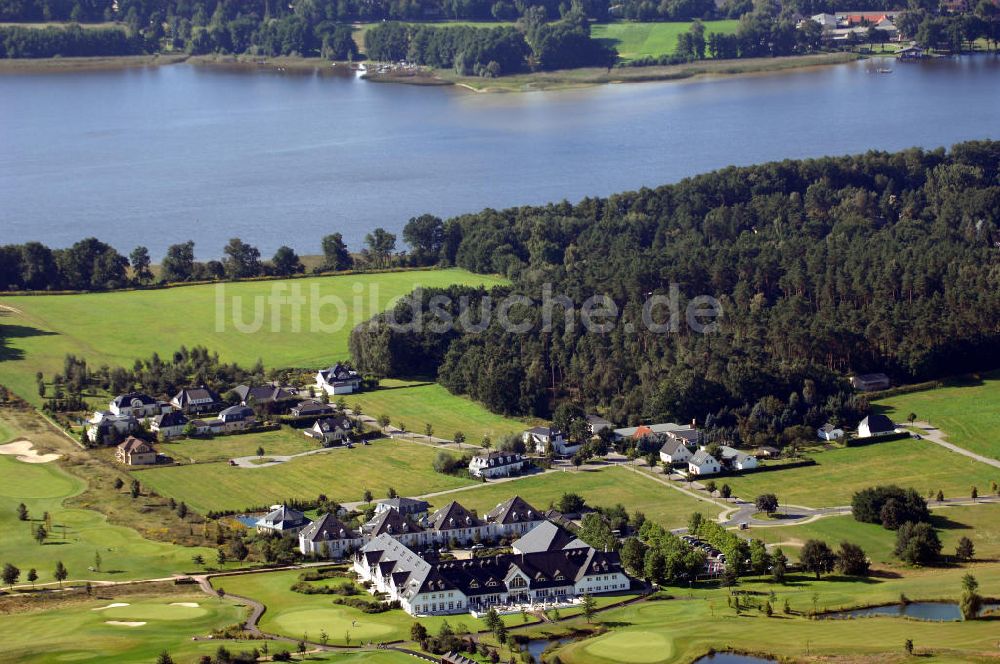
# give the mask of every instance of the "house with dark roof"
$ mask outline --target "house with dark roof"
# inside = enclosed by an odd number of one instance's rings
[[[438,540],[434,533],[427,530],[415,520],[402,515],[396,509],[390,508],[379,512],[361,527],[362,534],[366,540],[383,535],[387,535],[399,540],[408,546],[420,549],[437,544]]]
[[[688,473],[692,475],[696,475],[700,476],[717,474],[722,471],[722,466],[717,459],[704,450],[697,450],[688,461]]]
[[[405,517],[414,520],[418,520],[428,515],[430,504],[426,501],[414,498],[402,497],[378,499],[375,506],[375,512],[379,513],[386,510],[394,509]]]
[[[871,373],[851,377],[850,381],[853,388],[859,391],[870,391],[881,390],[889,388],[891,384],[889,377],[883,373]]]
[[[313,417],[317,418],[329,415],[336,414],[336,409],[333,405],[321,402],[313,399],[309,399],[300,402],[290,409],[289,414],[294,417]]]
[[[607,429],[612,430],[614,427],[610,421],[596,414],[591,414],[586,416],[588,429],[591,435],[597,435],[602,430]]]
[[[659,458],[664,464],[675,465],[686,464],[691,458],[693,453],[683,439],[673,438],[669,438],[659,450]]]
[[[446,543],[453,539],[462,544],[468,544],[477,538],[481,539],[486,538],[489,534],[486,524],[473,513],[457,502],[452,501],[432,514],[427,520],[429,530],[437,542]]]
[[[183,435],[186,427],[189,421],[182,411],[171,410],[168,412],[160,415],[153,419],[150,429],[158,434],[161,439],[165,439],[174,438]]]
[[[565,438],[563,432],[557,428],[546,426],[536,426],[523,432],[522,438],[527,450],[540,454],[545,454],[551,449],[552,453],[559,456],[570,456],[574,454],[580,449],[581,445],[571,443]]]
[[[896,426],[889,418],[884,415],[878,414],[873,414],[864,418],[858,425],[858,437],[862,438],[882,436],[892,434],[896,432]]]
[[[273,404],[292,401],[297,397],[297,393],[293,388],[270,385],[265,385],[253,386],[244,384],[236,387],[233,391],[239,399],[241,405],[248,406],[256,404]]]
[[[109,411],[115,416],[132,416],[140,419],[159,415],[170,410],[170,404],[159,401],[145,394],[137,392],[132,392],[116,396],[109,404]]]
[[[149,443],[143,440],[130,436],[124,442],[116,447],[116,458],[119,463],[132,466],[139,465],[154,465],[157,460],[157,453],[153,446]]]
[[[468,468],[471,475],[486,478],[505,477],[520,474],[525,468],[528,462],[526,458],[519,453],[494,450],[489,452],[478,454],[470,460]]]
[[[181,389],[171,400],[172,405],[187,414],[198,414],[217,411],[224,406],[224,402],[214,390],[203,386],[199,387]]]
[[[320,370],[316,375],[316,385],[328,394],[350,394],[356,392],[360,389],[361,381],[360,375],[356,371],[340,362],[326,369]]]
[[[255,525],[257,533],[269,533],[281,535],[289,533],[296,533],[306,527],[310,522],[302,512],[282,505],[273,505],[270,512],[258,520]]]
[[[348,556],[363,545],[362,534],[353,530],[344,524],[332,514],[326,513],[302,529],[299,533],[299,549],[303,555],[323,558],[340,559]]]
[[[545,520],[540,523],[510,545],[515,553],[522,554],[561,550],[572,548],[587,548],[587,544],[578,538],[574,534],[550,521]]]
[[[389,536],[382,535],[367,543],[354,557],[354,569],[364,581],[371,582],[377,592],[385,593],[389,599],[399,601],[402,608],[412,615],[444,615],[471,612],[475,617],[493,607],[500,607],[501,612],[514,612],[517,605],[567,606],[582,595],[626,591],[631,584],[616,552],[601,552],[589,547],[520,554],[508,554],[464,560],[429,562]]]
[[[137,432],[140,428],[139,422],[133,415],[115,415],[109,411],[96,411],[86,427],[88,439],[93,442],[109,444],[117,440],[121,440],[122,436]]]
[[[488,531],[489,537],[500,538],[510,538],[522,535],[545,521],[543,513],[538,510],[519,496],[515,496],[497,505],[486,514],[485,520],[489,527]]]
[[[351,441],[354,430],[354,422],[345,415],[319,418],[312,427],[303,431],[305,435],[318,441],[326,447],[347,443]]]
[[[226,408],[219,412],[218,417],[206,420],[193,420],[190,422],[198,435],[213,435],[246,430],[254,427],[257,423],[256,416],[251,408],[237,405]]]

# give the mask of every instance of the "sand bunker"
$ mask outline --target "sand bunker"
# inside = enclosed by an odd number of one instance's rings
[[[32,442],[25,439],[21,439],[0,446],[0,454],[14,456],[18,460],[27,463],[47,463],[58,459],[62,456],[58,454],[42,454],[35,450]]]
[[[117,603],[112,603],[106,606],[102,607],[93,608],[92,611],[100,611],[112,608],[126,607],[130,604],[126,603],[115,602]]]
[[[132,627],[136,627],[143,626],[147,624],[146,622],[136,621],[113,621],[106,621],[106,624],[118,626]]]
[[[174,606],[192,608],[197,608],[200,606],[199,603],[193,602],[176,602],[169,605]]]

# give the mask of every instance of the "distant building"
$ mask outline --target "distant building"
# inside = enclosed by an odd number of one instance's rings
[[[253,386],[244,384],[236,387],[233,391],[239,398],[242,405],[247,406],[255,404],[269,404],[281,402],[286,402],[295,399],[297,394],[293,388],[273,386],[274,385]]]
[[[549,447],[556,456],[570,456],[574,454],[580,449],[580,445],[569,443],[565,438],[563,432],[556,428],[545,426],[539,426],[523,431],[522,439],[527,449],[532,450],[539,454],[544,454]]]
[[[486,514],[487,532],[489,536],[497,538],[510,538],[524,534],[545,522],[544,515],[519,496],[514,496],[495,507]]]
[[[157,459],[157,454],[153,446],[149,443],[143,440],[131,436],[116,448],[116,458],[118,462],[128,466],[143,465],[152,465],[156,463]]]
[[[864,438],[882,436],[892,434],[896,432],[896,425],[887,417],[880,414],[874,414],[866,417],[859,423],[858,430],[858,437]]]
[[[536,526],[511,544],[514,553],[521,554],[560,550],[574,548],[586,548],[588,545],[566,529],[546,520]]]
[[[318,418],[323,416],[335,414],[336,409],[333,405],[310,399],[300,402],[291,408],[289,412],[292,417],[313,417]]]
[[[828,423],[818,429],[817,430],[817,434],[820,440],[830,441],[837,440],[844,436],[844,432],[842,429],[835,427],[832,424]]]
[[[488,478],[503,477],[520,474],[524,470],[527,460],[521,454],[494,450],[487,453],[478,454],[470,460],[468,468],[472,476]]]
[[[335,559],[340,559],[362,546],[363,542],[361,534],[352,530],[331,514],[327,513],[321,516],[305,527],[299,533],[299,547],[302,554],[308,556],[316,556]]]
[[[139,422],[133,415],[115,415],[109,411],[96,411],[87,426],[87,434],[90,441],[97,443],[108,443],[118,439],[122,436],[137,432],[140,427]]]
[[[586,417],[589,432],[593,435],[597,435],[601,431],[605,429],[614,429],[613,424],[608,420],[597,415],[591,414]]]
[[[718,474],[722,469],[718,460],[704,450],[697,450],[688,461],[688,474],[700,476]]]
[[[157,400],[143,393],[133,392],[115,397],[109,404],[109,411],[115,416],[132,416],[140,419],[158,415],[171,409],[169,404]]]
[[[189,421],[182,411],[171,410],[171,411],[160,415],[154,419],[150,427],[152,431],[156,432],[163,439],[174,438],[183,435]]]
[[[224,406],[224,402],[214,390],[201,386],[201,387],[181,389],[171,400],[171,404],[187,414],[198,414],[217,411]]]
[[[659,452],[660,459],[663,463],[673,465],[686,464],[691,458],[693,453],[682,440],[674,439],[669,439],[661,448]]]
[[[850,381],[853,388],[859,391],[873,391],[887,389],[890,385],[890,380],[886,374],[882,373],[872,373],[851,377]]]
[[[731,447],[722,445],[719,453],[721,465],[725,468],[734,471],[752,470],[758,467],[759,463],[755,457]]]
[[[297,533],[310,523],[302,512],[282,505],[273,505],[270,512],[255,523],[256,529],[258,533],[272,533],[276,534]]]
[[[317,440],[326,447],[350,443],[354,428],[353,422],[347,416],[337,416],[321,418],[316,421],[313,426],[305,431],[305,435]]]
[[[316,374],[316,385],[328,394],[350,394],[356,392],[360,389],[361,380],[359,374],[348,366],[338,363],[327,369],[321,370]]]
[[[376,501],[375,510],[376,514],[393,508],[406,518],[417,519],[427,515],[429,511],[429,503],[423,500],[404,497],[399,497],[395,498],[389,498]]]

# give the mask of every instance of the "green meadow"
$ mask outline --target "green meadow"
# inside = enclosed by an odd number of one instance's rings
[[[582,496],[588,505],[610,507],[620,503],[630,512],[641,511],[651,520],[669,529],[685,526],[691,513],[698,511],[713,517],[723,510],[719,505],[699,499],[650,479],[646,476],[619,467],[610,467],[599,470],[578,470],[542,474],[508,482],[485,484],[481,487],[434,497],[431,502],[437,508],[453,500],[483,515],[498,504],[517,494],[542,512],[558,501],[564,493],[576,493]]]
[[[174,442],[160,442],[157,446],[159,452],[172,458],[179,463],[228,461],[228,459],[255,455],[259,447],[265,449],[265,456],[270,455],[288,456],[320,448],[316,441],[305,436],[302,430],[285,426],[277,430],[235,435],[219,436],[214,438],[180,439]]]
[[[433,426],[433,436],[452,439],[456,431],[464,432],[468,444],[479,444],[484,436],[490,436],[494,442],[503,434],[518,433],[535,423],[505,417],[492,413],[476,402],[450,393],[441,385],[434,383],[386,379],[381,381],[379,389],[345,396],[349,408],[358,403],[365,414],[376,418],[382,414],[389,415],[393,427],[403,423],[408,431],[423,435],[427,422]]]
[[[1000,470],[956,454],[926,440],[904,439],[854,447],[807,453],[816,461],[816,465],[728,477],[721,480],[730,485],[735,495],[750,501],[762,493],[774,493],[783,504],[817,507],[849,505],[852,495],[860,489],[880,484],[893,484],[915,489],[923,495],[940,490],[948,497],[969,497],[973,485],[982,493],[987,492],[993,481],[1000,481]]]
[[[215,553],[212,549],[184,547],[148,540],[130,528],[109,524],[104,515],[92,510],[64,508],[63,501],[85,490],[83,481],[66,473],[55,462],[43,464],[27,464],[9,456],[0,456],[0,530],[4,535],[0,540],[0,563],[9,562],[21,569],[21,583],[25,585],[28,569],[35,568],[38,574],[38,583],[51,583],[57,561],[62,561],[69,572],[69,580],[78,579],[117,581],[130,579],[163,577],[191,567],[191,556],[199,553],[207,558]],[[47,511],[50,518],[50,537],[39,545],[33,535]],[[17,520],[17,505],[22,502],[28,507],[30,520],[26,522]],[[102,561],[101,571],[90,570],[99,551]]]
[[[985,456],[1000,459],[1000,410],[997,406],[1000,401],[1000,372],[989,372],[976,379],[966,378],[947,382],[944,387],[895,396],[876,401],[873,406],[897,422],[905,422],[910,413],[916,414],[918,420],[928,421],[934,426],[941,429],[947,441]]]
[[[623,60],[632,60],[648,56],[653,57],[673,54],[676,50],[679,35],[688,31],[692,23],[684,22],[636,22],[620,21],[611,23],[596,23],[591,26],[591,37],[605,41],[616,49]],[[704,21],[706,33],[734,34],[739,22],[735,20]]]
[[[92,365],[131,366],[136,358],[147,358],[154,352],[167,356],[181,346],[202,345],[219,353],[222,359],[250,365],[262,358],[267,367],[319,367],[347,357],[347,339],[352,328],[418,287],[444,287],[452,284],[493,285],[503,282],[499,277],[476,275],[460,269],[440,269],[184,286],[163,289],[106,293],[0,297],[0,320],[7,342],[0,350],[0,382],[34,403],[39,404],[34,375],[40,370],[48,377],[62,370],[65,354],[76,354]],[[307,299],[298,316],[288,304],[274,308],[267,303],[269,294],[293,295],[297,292]],[[262,318],[259,328],[253,331],[257,312]]]
[[[232,467],[226,462],[213,462],[133,471],[133,475],[145,486],[188,505],[199,512],[237,510],[276,503],[286,498],[314,499],[321,493],[338,502],[360,501],[366,488],[377,498],[386,496],[389,487],[393,487],[402,495],[414,495],[472,485],[472,480],[437,473],[432,468],[432,461],[437,452],[433,447],[402,441],[379,439],[368,445],[357,445],[353,449],[333,448],[322,453],[297,458],[274,466],[255,468]]]

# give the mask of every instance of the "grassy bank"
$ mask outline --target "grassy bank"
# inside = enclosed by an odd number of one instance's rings
[[[609,23],[598,23],[591,26],[591,37],[602,40],[617,51],[622,60],[626,61],[648,56],[656,57],[675,53],[679,35],[688,32],[692,22],[634,22],[620,21]],[[707,33],[734,34],[738,25],[738,20],[703,21]]]
[[[169,65],[184,62],[188,57],[183,54],[155,54],[151,55],[86,57],[22,58],[0,58],[0,73],[67,73]]]

